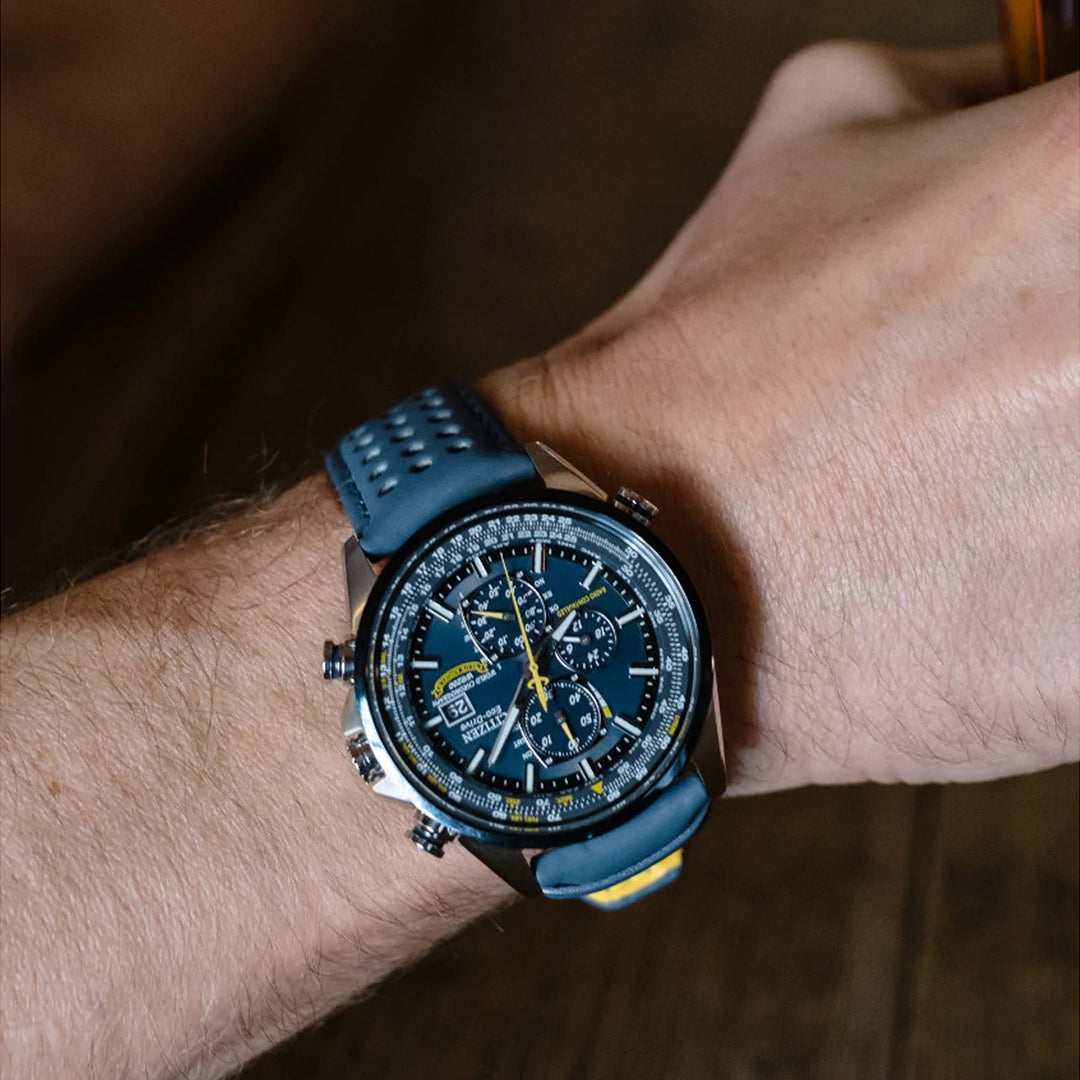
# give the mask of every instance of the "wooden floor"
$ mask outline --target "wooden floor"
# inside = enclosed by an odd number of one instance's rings
[[[2,399],[2,574],[5,606],[17,605],[161,527],[231,496],[283,483],[317,465],[318,453],[346,426],[434,376],[467,377],[555,342],[618,296],[644,269],[718,175],[775,63],[802,43],[832,35],[937,45],[994,36],[995,6],[948,0],[928,6],[764,1],[515,6],[488,0],[460,5],[404,4],[342,31],[340,48],[283,109],[238,165],[192,196],[161,235],[55,311],[27,347]],[[360,1004],[250,1067],[244,1080],[339,1077],[648,1080],[652,1078],[1075,1078],[1080,1060],[1078,962],[1078,773],[1077,769],[971,787],[815,789],[717,806],[678,886],[614,916],[563,903],[527,903],[477,925]]]

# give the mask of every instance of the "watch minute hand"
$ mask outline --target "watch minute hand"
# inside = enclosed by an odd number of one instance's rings
[[[525,682],[529,669],[527,665],[522,668],[522,674],[512,697],[505,716],[489,755],[488,764],[493,764],[497,759],[503,750],[520,712],[518,700]]]
[[[548,699],[544,684],[547,680],[541,673],[530,644],[528,635],[505,560],[504,556],[500,555],[500,559],[509,590],[514,611],[522,637],[529,670],[531,674],[528,684],[536,693],[543,711],[548,712]]]

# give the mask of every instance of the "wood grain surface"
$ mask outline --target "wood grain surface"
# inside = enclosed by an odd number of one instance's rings
[[[402,5],[343,27],[338,46],[267,122],[260,137],[185,200],[155,236],[57,304],[23,348],[2,399],[2,574],[7,608],[138,546],[163,525],[302,475],[344,428],[433,377],[468,377],[551,344],[609,304],[640,275],[720,173],[772,68],[799,45],[831,35],[937,45],[996,36],[994,4],[777,3],[508,4]],[[528,902],[475,926],[358,1004],[249,1067],[244,1080],[345,1077],[633,1080],[719,1078],[1075,1078],[1078,1066],[1078,770],[968,787],[816,789],[719,805],[691,851],[679,885],[617,915],[569,903]]]

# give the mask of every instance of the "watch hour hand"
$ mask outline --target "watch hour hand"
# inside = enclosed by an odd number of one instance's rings
[[[491,750],[488,759],[489,766],[495,763],[503,750],[520,713],[519,707],[515,699],[509,707]]]
[[[488,758],[489,766],[495,762],[503,750],[520,713],[518,701],[529,670],[528,666],[525,666],[509,705]]]

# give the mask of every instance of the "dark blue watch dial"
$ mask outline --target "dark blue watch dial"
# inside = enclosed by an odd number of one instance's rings
[[[519,502],[481,508],[431,530],[408,554],[387,568],[366,615],[370,628],[365,678],[382,744],[423,795],[455,828],[484,836],[550,839],[553,834],[586,832],[627,812],[635,800],[682,764],[700,718],[706,667],[702,660],[702,618],[683,575],[647,533],[587,499],[564,502]]]

